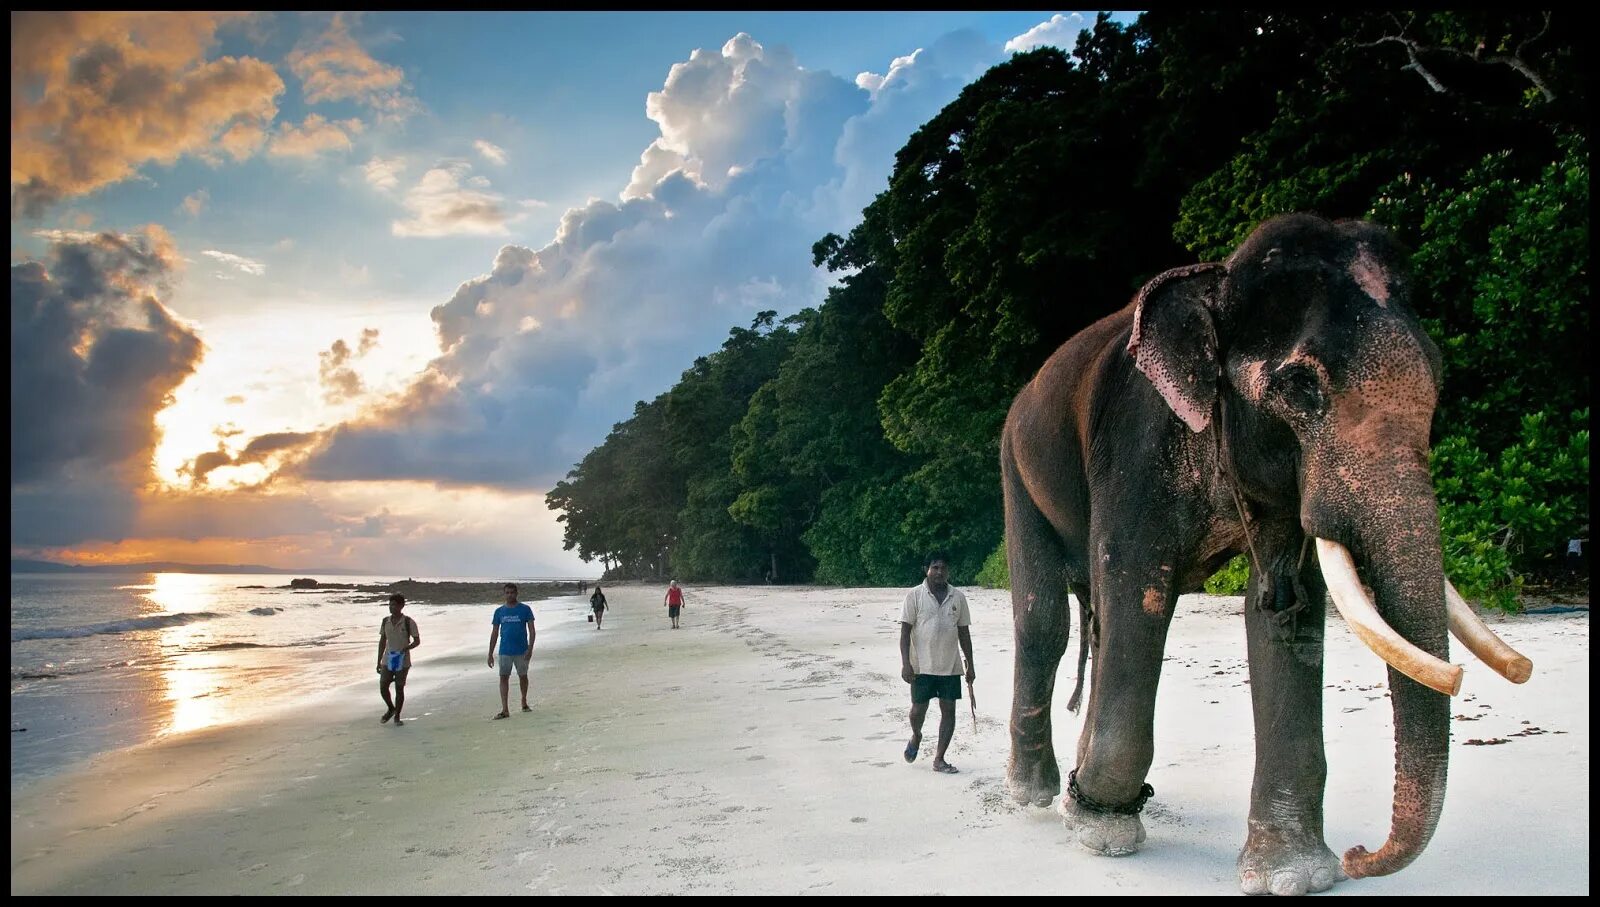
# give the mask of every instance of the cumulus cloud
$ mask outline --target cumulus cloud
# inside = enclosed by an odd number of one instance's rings
[[[241,159],[254,154],[275,114],[284,83],[270,64],[250,57],[206,58],[222,25],[245,20],[242,13],[25,12],[12,14],[12,216],[36,216],[61,199],[82,195],[132,177],[147,162],[170,164],[185,155]]]
[[[181,211],[191,217],[199,217],[209,199],[209,194],[206,190],[202,189],[191,194],[184,199],[180,206]]]
[[[352,146],[352,137],[363,131],[364,125],[359,119],[354,118],[331,122],[317,113],[308,115],[299,127],[285,122],[273,137],[268,152],[274,156],[295,157],[313,157],[326,151],[349,150]]]
[[[294,470],[310,480],[417,479],[449,484],[548,487],[639,400],[664,391],[683,369],[764,308],[788,312],[820,302],[828,278],[810,265],[810,245],[827,231],[847,231],[892,169],[893,154],[913,128],[948,102],[970,78],[1005,55],[971,34],[946,40],[891,69],[875,95],[833,74],[803,69],[790,53],[740,34],[716,50],[699,50],[671,69],[661,90],[650,94],[646,108],[660,129],[617,202],[595,199],[563,213],[553,239],[541,248],[505,245],[486,274],[468,281],[432,313],[442,352],[406,390],[324,434]],[[468,191],[464,164],[431,171],[438,197]]]
[[[391,223],[393,235],[407,237],[434,237],[454,235],[505,235],[509,225],[525,215],[512,210],[504,196],[487,190],[488,180],[470,176],[471,165],[461,161],[450,161],[428,170],[415,187],[407,191],[403,203],[411,217]]]
[[[335,15],[326,32],[301,44],[285,58],[293,74],[301,80],[304,99],[310,104],[350,100],[364,105],[389,118],[402,119],[420,111],[420,104],[410,95],[403,70],[398,67],[380,62],[367,53],[349,32],[350,20],[341,12]]]
[[[332,405],[358,396],[364,392],[364,387],[358,374],[346,364],[350,360],[351,352],[344,340],[340,339],[335,341],[328,351],[319,353],[320,366],[319,371],[319,378],[324,390],[324,400]]]
[[[1031,50],[1041,46],[1054,46],[1070,53],[1076,46],[1079,33],[1084,30],[1093,28],[1093,18],[1081,12],[1073,12],[1068,14],[1055,14],[1048,20],[1009,40],[1004,47],[1007,52],[1018,52]]]
[[[738,34],[717,50],[699,50],[671,68],[660,91],[650,93],[646,110],[660,128],[616,202],[596,198],[563,213],[553,238],[541,248],[504,245],[485,274],[469,280],[432,313],[441,351],[406,390],[323,434],[292,469],[304,478],[327,480],[409,479],[452,485],[547,488],[627,414],[635,400],[652,398],[670,387],[683,370],[763,309],[786,314],[821,302],[830,278],[810,265],[810,245],[825,233],[848,231],[891,173],[894,155],[913,131],[1007,53],[973,31],[955,32],[854,81],[801,67],[789,52]],[[460,189],[465,170],[445,170],[451,190]]]
[[[324,390],[324,400],[331,404],[337,404],[361,396],[366,390],[361,379],[350,364],[352,360],[362,358],[376,346],[379,330],[367,327],[361,333],[357,349],[353,352],[343,339],[336,339],[328,351],[319,353],[319,378]]]
[[[214,250],[204,250],[202,254],[247,275],[254,276],[261,276],[265,274],[265,263],[235,254]]]
[[[136,493],[149,478],[151,457],[159,437],[154,415],[168,404],[172,393],[194,370],[204,351],[199,337],[160,303],[179,259],[168,235],[154,224],[138,234],[105,233],[57,238],[43,261],[27,260],[11,266],[11,463],[13,540],[32,538],[38,544],[58,544],[100,518],[107,533],[126,528],[136,511]]]
[[[499,165],[504,165],[508,159],[505,150],[485,140],[475,140],[474,147],[489,162]]]
[[[378,189],[386,191],[395,188],[398,184],[400,174],[404,171],[405,163],[402,158],[374,158],[363,167],[363,171],[368,184]]]

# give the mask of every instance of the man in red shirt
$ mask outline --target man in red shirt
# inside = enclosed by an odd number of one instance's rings
[[[683,592],[675,580],[671,580],[664,600],[668,610],[668,615],[671,621],[671,627],[677,630],[680,626],[680,613],[684,600]]]

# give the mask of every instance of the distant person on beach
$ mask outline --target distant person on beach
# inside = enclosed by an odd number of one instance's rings
[[[509,689],[509,676],[514,666],[518,674],[521,693],[521,711],[532,711],[527,701],[529,684],[528,671],[535,637],[534,614],[528,605],[517,600],[518,586],[513,583],[506,583],[503,588],[506,603],[497,608],[492,619],[492,629],[489,645],[488,666],[498,668],[500,697],[503,709],[493,718],[498,719],[510,718],[508,699]]]
[[[684,601],[683,591],[674,580],[670,580],[664,601],[668,609],[668,615],[671,621],[671,628],[676,629],[680,628],[680,614]]]
[[[593,614],[592,618],[598,631],[601,627],[604,613],[608,606],[606,598],[600,586],[597,584],[593,593],[589,598]]]
[[[401,716],[405,699],[404,689],[411,663],[410,650],[420,645],[421,641],[416,621],[401,614],[406,601],[403,595],[395,593],[390,595],[390,614],[381,621],[377,669],[380,676],[380,692],[387,708],[379,723],[386,723],[392,718],[397,727],[403,724]],[[394,684],[394,694],[391,700],[390,685]]]
[[[922,729],[930,698],[938,698],[941,712],[938,743],[933,763],[935,772],[954,774],[959,770],[944,759],[956,725],[956,701],[961,698],[962,655],[965,659],[965,677],[970,684],[975,678],[970,630],[970,613],[964,594],[948,584],[948,564],[945,555],[935,554],[927,559],[925,582],[907,592],[901,615],[900,651],[902,658],[902,679],[911,685],[912,702],[909,717],[912,735],[904,751],[904,758],[909,763],[917,758],[922,740]]]

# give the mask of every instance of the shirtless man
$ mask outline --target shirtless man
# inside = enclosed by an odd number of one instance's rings
[[[387,708],[380,721],[385,724],[392,718],[396,726],[402,726],[401,713],[405,699],[404,689],[411,663],[410,650],[420,645],[421,641],[416,621],[401,614],[406,601],[402,594],[395,593],[390,596],[390,615],[384,618],[380,625],[377,668],[380,678],[380,692]],[[396,689],[391,700],[390,684]]]

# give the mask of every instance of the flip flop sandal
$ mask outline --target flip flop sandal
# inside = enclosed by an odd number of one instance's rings
[[[506,719],[510,717],[509,712],[502,712],[495,715],[492,720],[497,720]]]
[[[920,747],[920,741],[913,743],[908,743],[905,749],[904,754],[905,761],[909,763],[914,762],[919,753]]]
[[[943,765],[934,767],[935,772],[950,774],[959,773],[959,770],[951,764],[946,763]]]

